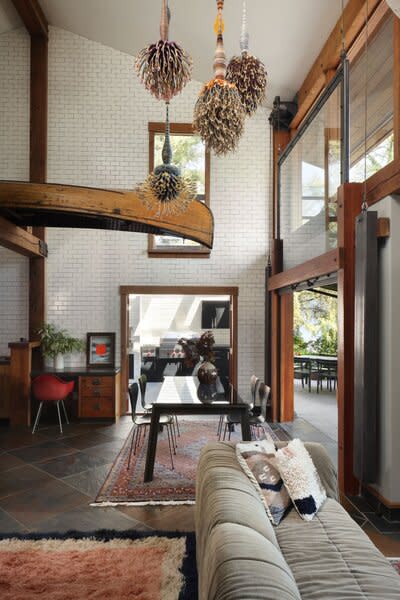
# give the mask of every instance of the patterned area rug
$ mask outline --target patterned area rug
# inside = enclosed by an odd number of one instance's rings
[[[143,478],[147,447],[147,437],[135,457],[132,453],[130,469],[127,469],[132,432],[128,437],[113,465],[93,505],[107,505],[130,504],[138,505],[161,504],[192,504],[195,500],[195,480],[197,464],[201,449],[208,443],[217,440],[217,429],[218,419],[206,419],[198,420],[179,418],[180,431],[181,435],[178,439],[178,447],[174,456],[174,471],[171,467],[166,430],[159,435],[153,482],[143,483]],[[265,425],[265,432],[275,440],[282,439],[269,426]],[[236,427],[236,431],[232,433],[231,441],[241,441],[240,427]]]
[[[197,600],[197,582],[194,534],[184,534],[159,532],[148,536],[134,531],[121,532],[100,531],[83,535],[73,531],[61,536],[57,534],[17,536],[0,539],[0,596],[2,600],[25,600],[35,598],[42,600],[67,600],[92,598],[98,600],[107,600],[114,598],[121,600]]]

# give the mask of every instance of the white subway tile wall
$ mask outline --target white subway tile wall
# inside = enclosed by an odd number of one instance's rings
[[[264,271],[268,246],[269,132],[267,108],[261,108],[255,116],[246,122],[246,129],[237,152],[222,158],[211,155],[211,205],[215,220],[215,242],[210,259],[148,259],[147,254],[147,235],[135,233],[60,229],[48,229],[48,320],[68,329],[72,334],[84,337],[87,331],[117,331],[117,349],[119,362],[119,286],[132,284],[239,286],[239,386],[246,391],[252,372],[263,373],[264,323]],[[163,121],[165,107],[150,96],[139,83],[134,71],[132,57],[53,26],[50,31],[49,60],[49,114],[48,181],[98,187],[131,189],[145,178],[148,170],[148,121]],[[202,83],[192,82],[180,96],[172,101],[170,113],[172,122],[191,122],[195,102]],[[77,355],[68,358],[67,364],[79,364],[85,357]]]
[[[0,179],[29,180],[29,95],[30,59],[30,45],[29,36],[23,27],[0,35]],[[15,253],[0,247],[0,355],[9,355],[8,342],[28,335],[28,259]]]

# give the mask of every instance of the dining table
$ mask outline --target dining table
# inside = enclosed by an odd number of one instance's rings
[[[159,429],[160,415],[221,415],[228,414],[236,419],[241,425],[242,441],[251,441],[251,435],[249,417],[250,405],[242,400],[235,388],[231,385],[224,387],[218,377],[214,383],[208,384],[201,383],[196,376],[165,376],[157,397],[152,403],[151,420],[149,433],[144,476],[144,482],[151,482],[153,477]]]

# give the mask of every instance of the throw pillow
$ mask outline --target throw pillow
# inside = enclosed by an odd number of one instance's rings
[[[273,525],[278,525],[284,516],[288,508],[291,504],[291,500],[278,471],[272,461],[275,455],[275,447],[273,441],[263,440],[245,443],[238,443],[236,446],[236,454],[239,463],[255,487],[266,509],[269,519]]]
[[[288,445],[276,451],[273,463],[278,470],[284,482],[286,488],[297,511],[302,518],[307,521],[311,521],[319,509],[326,499],[326,492],[322,484],[314,464],[302,441],[298,439],[294,439],[288,443]]]

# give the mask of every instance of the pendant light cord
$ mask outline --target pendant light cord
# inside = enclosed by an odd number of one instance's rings
[[[368,42],[369,42],[368,37],[368,23],[369,19],[368,0],[366,0],[365,5],[366,12],[365,13],[365,77],[364,100],[364,184],[362,208],[363,212],[367,211],[368,207],[367,200],[367,148],[368,114],[368,61],[368,49],[369,51]]]
[[[342,56],[343,58],[346,54],[345,41],[344,19],[344,0],[341,0],[341,39]]]

